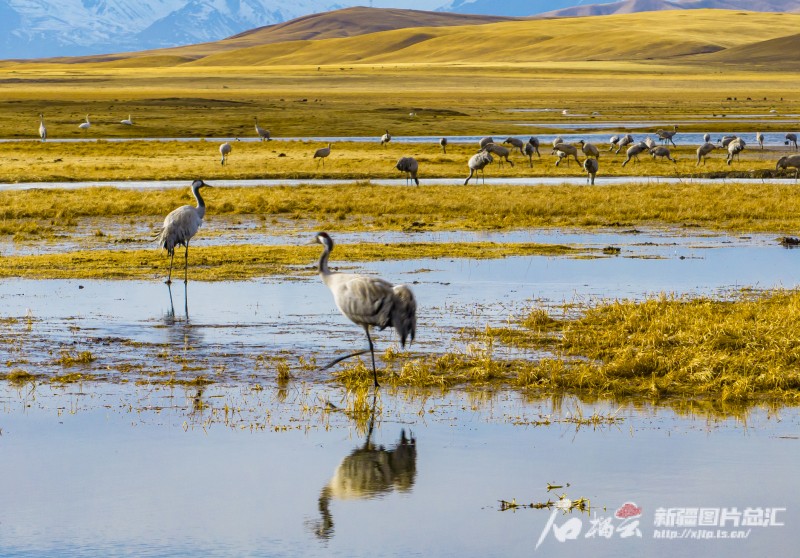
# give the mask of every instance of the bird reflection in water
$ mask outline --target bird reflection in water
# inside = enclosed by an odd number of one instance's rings
[[[187,324],[189,320],[188,311],[188,284],[184,284],[184,318],[176,318],[174,302],[173,296],[171,288],[171,284],[167,284],[169,299],[169,308],[164,317],[165,325],[173,325],[177,322],[185,321]]]
[[[374,444],[371,440],[374,423],[374,405],[365,442],[343,459],[329,482],[321,491],[318,503],[321,517],[313,526],[315,534],[318,538],[326,540],[331,538],[335,530],[330,505],[332,499],[344,500],[369,499],[388,494],[395,490],[399,492],[409,492],[414,485],[416,474],[416,440],[410,432],[407,438],[405,430],[401,430],[400,437],[396,445],[388,449],[381,445]]]

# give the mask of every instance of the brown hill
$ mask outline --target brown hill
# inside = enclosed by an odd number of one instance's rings
[[[355,7],[304,16],[287,22],[258,28],[215,42],[156,50],[47,60],[51,62],[65,62],[72,63],[121,61],[124,65],[137,64],[131,59],[143,57],[153,60],[163,57],[166,65],[171,65],[170,61],[185,62],[213,54],[248,47],[295,41],[302,41],[352,37],[376,32],[418,27],[438,27],[486,24],[514,20],[518,18],[414,10]]]
[[[727,64],[773,66],[775,69],[800,68],[800,60],[794,53],[800,52],[800,33],[734,47],[718,52],[700,56],[697,60],[704,61],[722,62]]]

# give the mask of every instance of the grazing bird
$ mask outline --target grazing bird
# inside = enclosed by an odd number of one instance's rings
[[[406,173],[406,185],[410,177],[419,186],[419,181],[417,177],[418,163],[414,157],[403,157],[398,160],[396,166],[397,170]]]
[[[446,148],[448,143],[448,139],[446,137],[442,137],[439,141],[439,145],[440,145],[444,154],[446,154]]]
[[[489,136],[488,137],[484,137],[480,140],[479,141],[479,145],[482,150],[487,144],[494,143],[493,137]]]
[[[131,118],[131,114],[129,114],[127,119],[124,119],[119,122],[123,125],[129,126],[133,126],[133,122]]]
[[[719,139],[718,140],[718,144],[719,142],[722,148],[727,148],[730,143],[737,138],[737,136],[731,135],[726,135]]]
[[[258,124],[257,116],[254,117],[255,125],[255,130],[257,134],[261,141],[268,140],[270,139],[270,131],[263,128]]]
[[[83,130],[87,130],[91,127],[91,123],[89,119],[89,115],[87,113],[86,117],[85,122],[81,123],[78,127]]]
[[[760,132],[756,132],[756,139],[762,150],[763,150],[764,146],[764,134]]]
[[[616,148],[615,154],[619,154],[620,150],[624,147],[633,144],[634,140],[632,134],[625,134],[619,141],[617,145],[617,150]]]
[[[479,171],[483,174],[484,182],[485,185],[485,178],[484,167],[491,163],[493,159],[492,155],[488,152],[482,150],[470,158],[468,162],[468,166],[470,170],[469,175],[466,179],[463,185],[467,185],[469,181],[475,173]]]
[[[45,125],[44,118],[42,113],[40,113],[40,124],[38,130],[38,132],[42,142],[45,142],[47,137],[47,130]]]
[[[587,183],[594,185],[596,175],[599,169],[599,164],[597,158],[591,158],[587,157],[584,161],[583,166],[587,173]]]
[[[511,145],[515,148],[519,150],[520,154],[524,155],[524,144],[522,140],[513,137],[509,137],[502,143]]]
[[[531,136],[528,141],[526,145],[526,155],[528,150],[528,144],[533,149],[539,158],[541,158],[539,151],[540,141],[537,137]]]
[[[619,142],[621,138],[617,135],[613,135],[609,140],[609,142],[610,146],[609,151],[611,151],[616,147]]]
[[[705,133],[703,137],[703,139],[705,143],[709,143],[711,140],[711,136],[709,133]]]
[[[514,164],[508,157],[511,153],[509,149],[497,144],[493,143],[489,143],[482,149],[487,152],[498,156],[498,159],[502,165],[504,159],[506,163],[507,161],[513,168]]]
[[[580,166],[581,162],[577,156],[577,148],[572,145],[564,143],[556,143],[552,151],[555,155],[557,151],[563,152],[569,164],[569,157],[572,156]],[[559,157],[555,165],[558,166],[561,161],[562,157]]]
[[[167,284],[171,284],[171,274],[173,263],[175,247],[179,245],[185,246],[185,283],[188,282],[188,254],[189,242],[202,224],[206,208],[205,203],[199,192],[200,188],[212,186],[205,184],[202,180],[198,179],[191,184],[191,191],[197,202],[197,206],[185,205],[178,208],[169,213],[164,221],[163,227],[157,238],[158,246],[165,249],[170,257],[170,263]]]
[[[794,133],[786,133],[785,136],[785,143],[786,145],[793,144],[795,150],[798,150],[797,135]]]
[[[657,147],[650,148],[649,151],[654,160],[657,157],[665,158],[675,163],[677,162],[676,159],[672,158],[669,148],[662,146],[655,146]]]
[[[390,142],[392,138],[392,137],[387,129],[384,135],[382,135],[381,140],[380,142],[382,146],[384,146]]]
[[[538,146],[534,146],[532,143],[528,142],[524,145],[524,154],[528,157],[529,161],[529,165],[532,169],[532,156],[535,151],[538,155]]]
[[[564,140],[560,137],[562,136],[558,136],[554,138],[552,142],[553,147],[555,148],[557,144],[564,143]]]
[[[333,272],[328,268],[328,260],[334,245],[333,241],[327,233],[321,232],[315,236],[315,242],[323,245],[324,249],[319,261],[318,270],[323,283],[331,290],[336,306],[343,315],[364,329],[368,340],[372,363],[375,388],[379,387],[375,362],[374,347],[369,328],[374,326],[382,330],[388,327],[395,328],[400,338],[401,345],[405,347],[406,341],[412,342],[415,338],[417,305],[412,291],[405,285],[394,285],[380,278],[362,275]],[[361,351],[333,361],[323,369],[326,369],[340,361],[367,352]]]
[[[739,154],[745,149],[746,145],[744,140],[738,137],[734,140],[728,144],[728,154],[726,162],[730,166],[732,161],[735,155],[738,161],[739,157]]]
[[[594,145],[590,143],[586,143],[582,138],[579,143],[583,152],[585,156],[590,157],[599,158],[599,149]]]
[[[643,140],[643,142],[647,147],[649,149],[656,147],[656,143],[648,136]]]
[[[795,168],[795,180],[799,179],[798,178],[798,173],[800,173],[800,155],[794,155],[790,156],[784,156],[779,159],[776,165],[776,170],[782,169],[786,169],[789,167]]]
[[[324,168],[324,160],[330,155],[331,151],[331,143],[328,143],[327,147],[318,149],[315,152],[313,156],[314,159],[318,158],[322,161],[322,165]],[[319,161],[316,163],[319,164]]]
[[[219,146],[219,151],[221,155],[221,164],[224,165],[226,164],[228,155],[232,152],[232,147],[230,143],[226,142]]]
[[[697,161],[696,166],[700,166],[701,158],[704,165],[706,161],[708,154],[718,147],[711,142],[707,142],[698,147],[697,152]]]
[[[639,160],[638,155],[643,152],[648,150],[647,146],[644,142],[640,142],[633,145],[627,149],[626,154],[626,158],[622,164],[623,168],[633,157],[638,164]]]
[[[677,147],[672,139],[677,132],[678,128],[675,124],[673,131],[667,130],[658,130],[657,134],[662,142],[666,144],[667,142],[672,143],[673,147]]]

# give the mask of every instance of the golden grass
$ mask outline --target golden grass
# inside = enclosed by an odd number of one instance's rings
[[[427,178],[466,178],[469,172],[467,161],[477,150],[477,144],[450,144],[446,154],[442,153],[437,141],[411,144],[391,143],[386,147],[380,146],[377,135],[374,143],[334,142],[331,153],[323,165],[313,155],[317,149],[324,146],[321,142],[285,141],[264,143],[234,142],[226,166],[220,165],[219,142],[161,142],[157,141],[66,143],[0,143],[0,156],[6,161],[0,170],[0,182],[106,181],[153,180],[188,180],[198,176],[207,180],[234,179],[358,179],[405,178],[404,174],[396,170],[395,165],[400,156],[414,156],[420,164],[419,177],[423,184]],[[695,146],[682,146],[671,150],[677,164],[651,158],[646,152],[623,168],[624,155],[606,151],[607,143],[597,145],[603,151],[600,156],[599,185],[606,176],[732,177],[768,177],[776,174],[775,163],[787,149],[746,149],[731,166],[725,163],[726,151],[714,151],[704,165],[696,166]],[[534,156],[531,167],[527,158],[517,152],[509,156],[514,166],[497,161],[485,168],[485,176],[491,178],[558,177],[586,177],[585,171],[573,161],[555,165],[557,159],[544,144],[540,147],[541,159]],[[753,145],[754,135],[745,139]],[[494,138],[500,143],[508,136]],[[793,171],[779,176],[793,176]]]
[[[207,222],[218,216],[258,216],[263,219],[264,231],[273,230],[270,221],[288,219],[301,229],[314,230],[507,230],[541,227],[633,227],[656,226],[700,227],[714,230],[765,231],[781,234],[796,234],[800,227],[800,209],[793,203],[796,187],[792,180],[784,184],[747,185],[732,183],[713,185],[669,184],[637,184],[588,188],[580,186],[548,186],[526,187],[484,185],[399,187],[356,184],[350,185],[250,188],[217,188],[206,190]],[[141,191],[110,188],[91,188],[75,190],[30,190],[0,193],[0,233],[20,235],[21,239],[47,238],[83,218],[106,217],[133,224],[150,222],[154,234],[166,214],[174,208],[191,201],[189,193],[183,189]]]
[[[0,258],[0,277],[20,277],[46,279],[67,278],[123,279],[149,279],[165,275],[170,261],[163,250],[105,251],[97,250]],[[189,277],[194,280],[239,280],[272,275],[304,275],[316,272],[316,260],[320,253],[320,248],[307,246],[272,246],[238,245],[234,247],[226,246],[191,248],[189,260]],[[528,243],[507,243],[501,244],[478,242],[474,243],[415,243],[338,245],[331,262],[332,267],[341,262],[357,262],[433,258],[460,258],[481,259],[528,255],[576,255],[587,252],[565,246]],[[183,251],[177,248],[173,276],[178,277],[183,274]],[[68,354],[66,362],[75,360]]]
[[[393,386],[441,387],[470,386],[516,387],[534,395],[575,394],[584,397],[663,402],[684,409],[705,405],[702,401],[733,405],[757,402],[800,404],[800,342],[795,334],[800,326],[800,291],[776,291],[756,294],[745,292],[733,300],[695,299],[662,296],[642,302],[618,301],[598,305],[574,320],[554,320],[537,308],[517,327],[487,329],[465,352],[426,356],[403,361],[391,350],[383,358],[389,364],[379,372],[380,382]],[[361,361],[336,371],[335,380],[351,388],[371,382],[371,369]],[[494,342],[537,351],[529,359],[497,357]]]

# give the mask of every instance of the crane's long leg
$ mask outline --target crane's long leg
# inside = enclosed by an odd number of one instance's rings
[[[188,283],[188,253],[189,241],[187,240],[185,248],[185,277],[184,284]]]
[[[368,339],[370,352],[371,353],[373,373],[374,375],[374,387],[379,387],[376,368],[373,343],[369,331],[369,326],[363,326]]]
[[[367,353],[370,350],[366,349],[368,350],[363,350],[350,354],[337,358],[318,370],[322,371],[326,370],[339,363],[347,359],[355,356],[359,356]]]
[[[173,249],[170,254],[170,263],[168,277],[167,281],[165,282],[167,285],[171,285],[171,273],[173,265],[174,255],[174,249]]]

